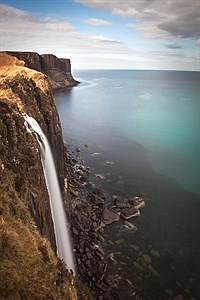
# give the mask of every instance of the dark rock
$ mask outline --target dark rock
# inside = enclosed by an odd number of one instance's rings
[[[144,202],[143,198],[135,196],[133,198],[132,196],[129,200],[129,202],[132,206],[133,204],[137,209],[145,207],[145,200]]]
[[[78,233],[78,232],[74,226],[72,229],[72,231],[77,237]]]
[[[70,186],[69,188],[69,192],[75,197],[78,197],[78,191],[73,190]]]
[[[137,230],[137,227],[133,224],[127,221],[124,221],[124,224],[127,228],[132,229],[135,231]]]
[[[126,198],[119,197],[115,198],[115,201],[114,201],[117,208],[122,208],[129,207],[128,200]]]
[[[129,208],[125,208],[121,210],[121,213],[122,217],[126,219],[127,220],[133,217],[135,217],[140,216],[140,212],[137,208],[133,207]]]
[[[135,201],[134,205],[137,209],[145,207],[145,201],[141,198],[139,198],[139,199]]]
[[[102,218],[102,222],[105,224],[110,224],[114,222],[119,220],[120,218],[120,214],[113,211],[114,210],[108,209],[106,206],[103,211]]]
[[[85,183],[87,180],[87,178],[83,176],[81,176],[80,179],[81,182]]]
[[[132,282],[128,279],[125,279],[125,283],[127,287],[128,287],[132,286]]]
[[[90,198],[93,205],[99,205],[104,204],[104,200],[100,197],[95,194],[93,194],[93,196],[92,194]]]
[[[107,225],[105,223],[101,222],[95,229],[95,231],[97,231],[105,227]]]
[[[100,189],[99,188],[95,188],[93,191],[93,194],[95,194],[104,200],[106,200],[106,196],[105,192],[104,192]]]
[[[93,256],[91,252],[86,252],[86,255],[88,259],[92,259],[93,257]]]

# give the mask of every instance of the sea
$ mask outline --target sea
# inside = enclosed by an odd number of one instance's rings
[[[107,204],[111,203],[113,195],[125,197],[142,196],[145,200],[146,206],[141,211],[141,217],[129,220],[138,227],[136,232],[124,228],[123,221],[108,225],[103,233],[108,243],[105,247],[106,256],[114,253],[117,262],[113,266],[113,270],[117,270],[119,282],[123,282],[123,278],[128,278],[133,285],[139,287],[147,299],[158,300],[182,299],[187,300],[200,299],[200,76],[200,72],[178,71],[111,70],[75,70],[72,75],[81,82],[78,86],[66,90],[55,92],[54,97],[59,114],[65,143],[81,149],[81,155],[85,165],[90,167],[92,182],[107,193]],[[120,299],[135,299],[134,293],[130,294],[122,283]]]

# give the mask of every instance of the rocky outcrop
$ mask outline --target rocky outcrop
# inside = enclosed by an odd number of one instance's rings
[[[50,54],[46,54],[40,55],[38,53],[30,52],[19,52],[9,51],[8,54],[16,57],[20,60],[24,61],[26,67],[30,68],[43,73],[46,74],[52,89],[55,90],[57,89],[69,87],[77,85],[79,82],[74,79],[71,72],[71,66],[70,59],[58,58],[54,55]]]

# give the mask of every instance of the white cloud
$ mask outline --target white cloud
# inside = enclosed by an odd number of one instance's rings
[[[99,34],[94,35],[81,33],[71,24],[48,15],[41,18],[33,16],[31,13],[14,8],[7,5],[0,5],[1,50],[15,51],[34,51],[40,53],[52,53],[60,57],[68,57],[75,60],[72,63],[73,67],[80,68],[80,67],[87,68],[93,67],[106,68],[157,68],[163,69],[163,63],[168,66],[168,61],[172,62],[171,68],[175,69],[181,65],[183,69],[193,69],[197,68],[197,63],[196,58],[183,53],[177,54],[175,49],[168,49],[168,51],[153,52],[143,48],[138,51],[128,48],[126,44],[121,41],[110,36]],[[156,26],[147,28],[146,23],[142,24],[138,24],[133,26],[140,26],[139,30],[151,37],[169,33],[160,29],[160,34]]]
[[[104,26],[111,25],[111,23],[105,20],[101,19],[93,18],[88,19],[84,20],[85,23],[95,26]]]
[[[152,24],[147,24],[144,23],[140,24],[127,24],[128,27],[131,27],[139,31],[141,31],[143,37],[146,38],[152,39],[156,39],[171,40],[176,38],[173,36],[168,32],[164,30],[159,29],[156,25]]]
[[[46,27],[50,29],[61,30],[74,31],[75,27],[70,24],[66,22],[62,22],[64,23],[46,23]]]
[[[30,13],[22,11],[6,5],[0,5],[1,9],[0,11],[1,15],[0,25],[1,29],[1,50],[38,51],[36,52],[43,53],[47,48],[49,53],[54,53],[60,56],[64,53],[68,55],[75,54],[90,53],[97,52],[102,53],[107,52],[120,53],[127,50],[126,46],[121,42],[105,36],[99,35],[91,35],[78,32],[74,26],[67,22],[62,22],[57,19],[48,16],[41,18],[33,17]]]
[[[90,7],[97,8],[125,17],[132,18],[140,22],[143,22],[142,26],[136,29],[143,31],[150,38],[155,38],[157,35],[159,39],[160,37],[161,31],[168,33],[163,35],[163,38],[174,37],[189,38],[193,38],[199,36],[199,26],[200,18],[199,9],[200,9],[198,0],[192,0],[188,1],[182,0],[167,0],[163,1],[159,0],[125,0],[121,1],[115,0],[104,1],[100,0],[74,0],[77,2],[81,3]],[[147,27],[150,26],[154,30],[154,34],[147,34]]]

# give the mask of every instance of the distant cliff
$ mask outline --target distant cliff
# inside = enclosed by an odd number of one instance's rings
[[[46,76],[42,73],[24,66],[24,62],[5,53],[0,53],[0,192],[0,283],[0,299],[27,299],[31,300],[50,299],[72,300],[83,299],[91,299],[90,294],[81,283],[72,278],[71,274],[66,272],[56,257],[50,246],[55,250],[55,240],[48,194],[40,158],[41,153],[36,138],[27,131],[24,124],[24,114],[34,117],[38,122],[48,139],[53,151],[55,163],[58,171],[61,188],[63,191],[64,167],[64,148],[61,128],[56,108],[52,96],[52,91]],[[40,65],[36,58],[40,57],[34,53],[31,58],[35,57],[33,63]],[[50,62],[46,60],[48,67]]]
[[[79,82],[74,79],[71,72],[71,66],[70,59],[58,58],[54,55],[50,54],[46,54],[40,55],[38,53],[32,52],[19,52],[9,51],[8,54],[16,57],[20,60],[24,61],[26,67],[30,68],[43,73],[46,74],[52,88],[54,90],[62,88],[74,86],[78,84]]]

